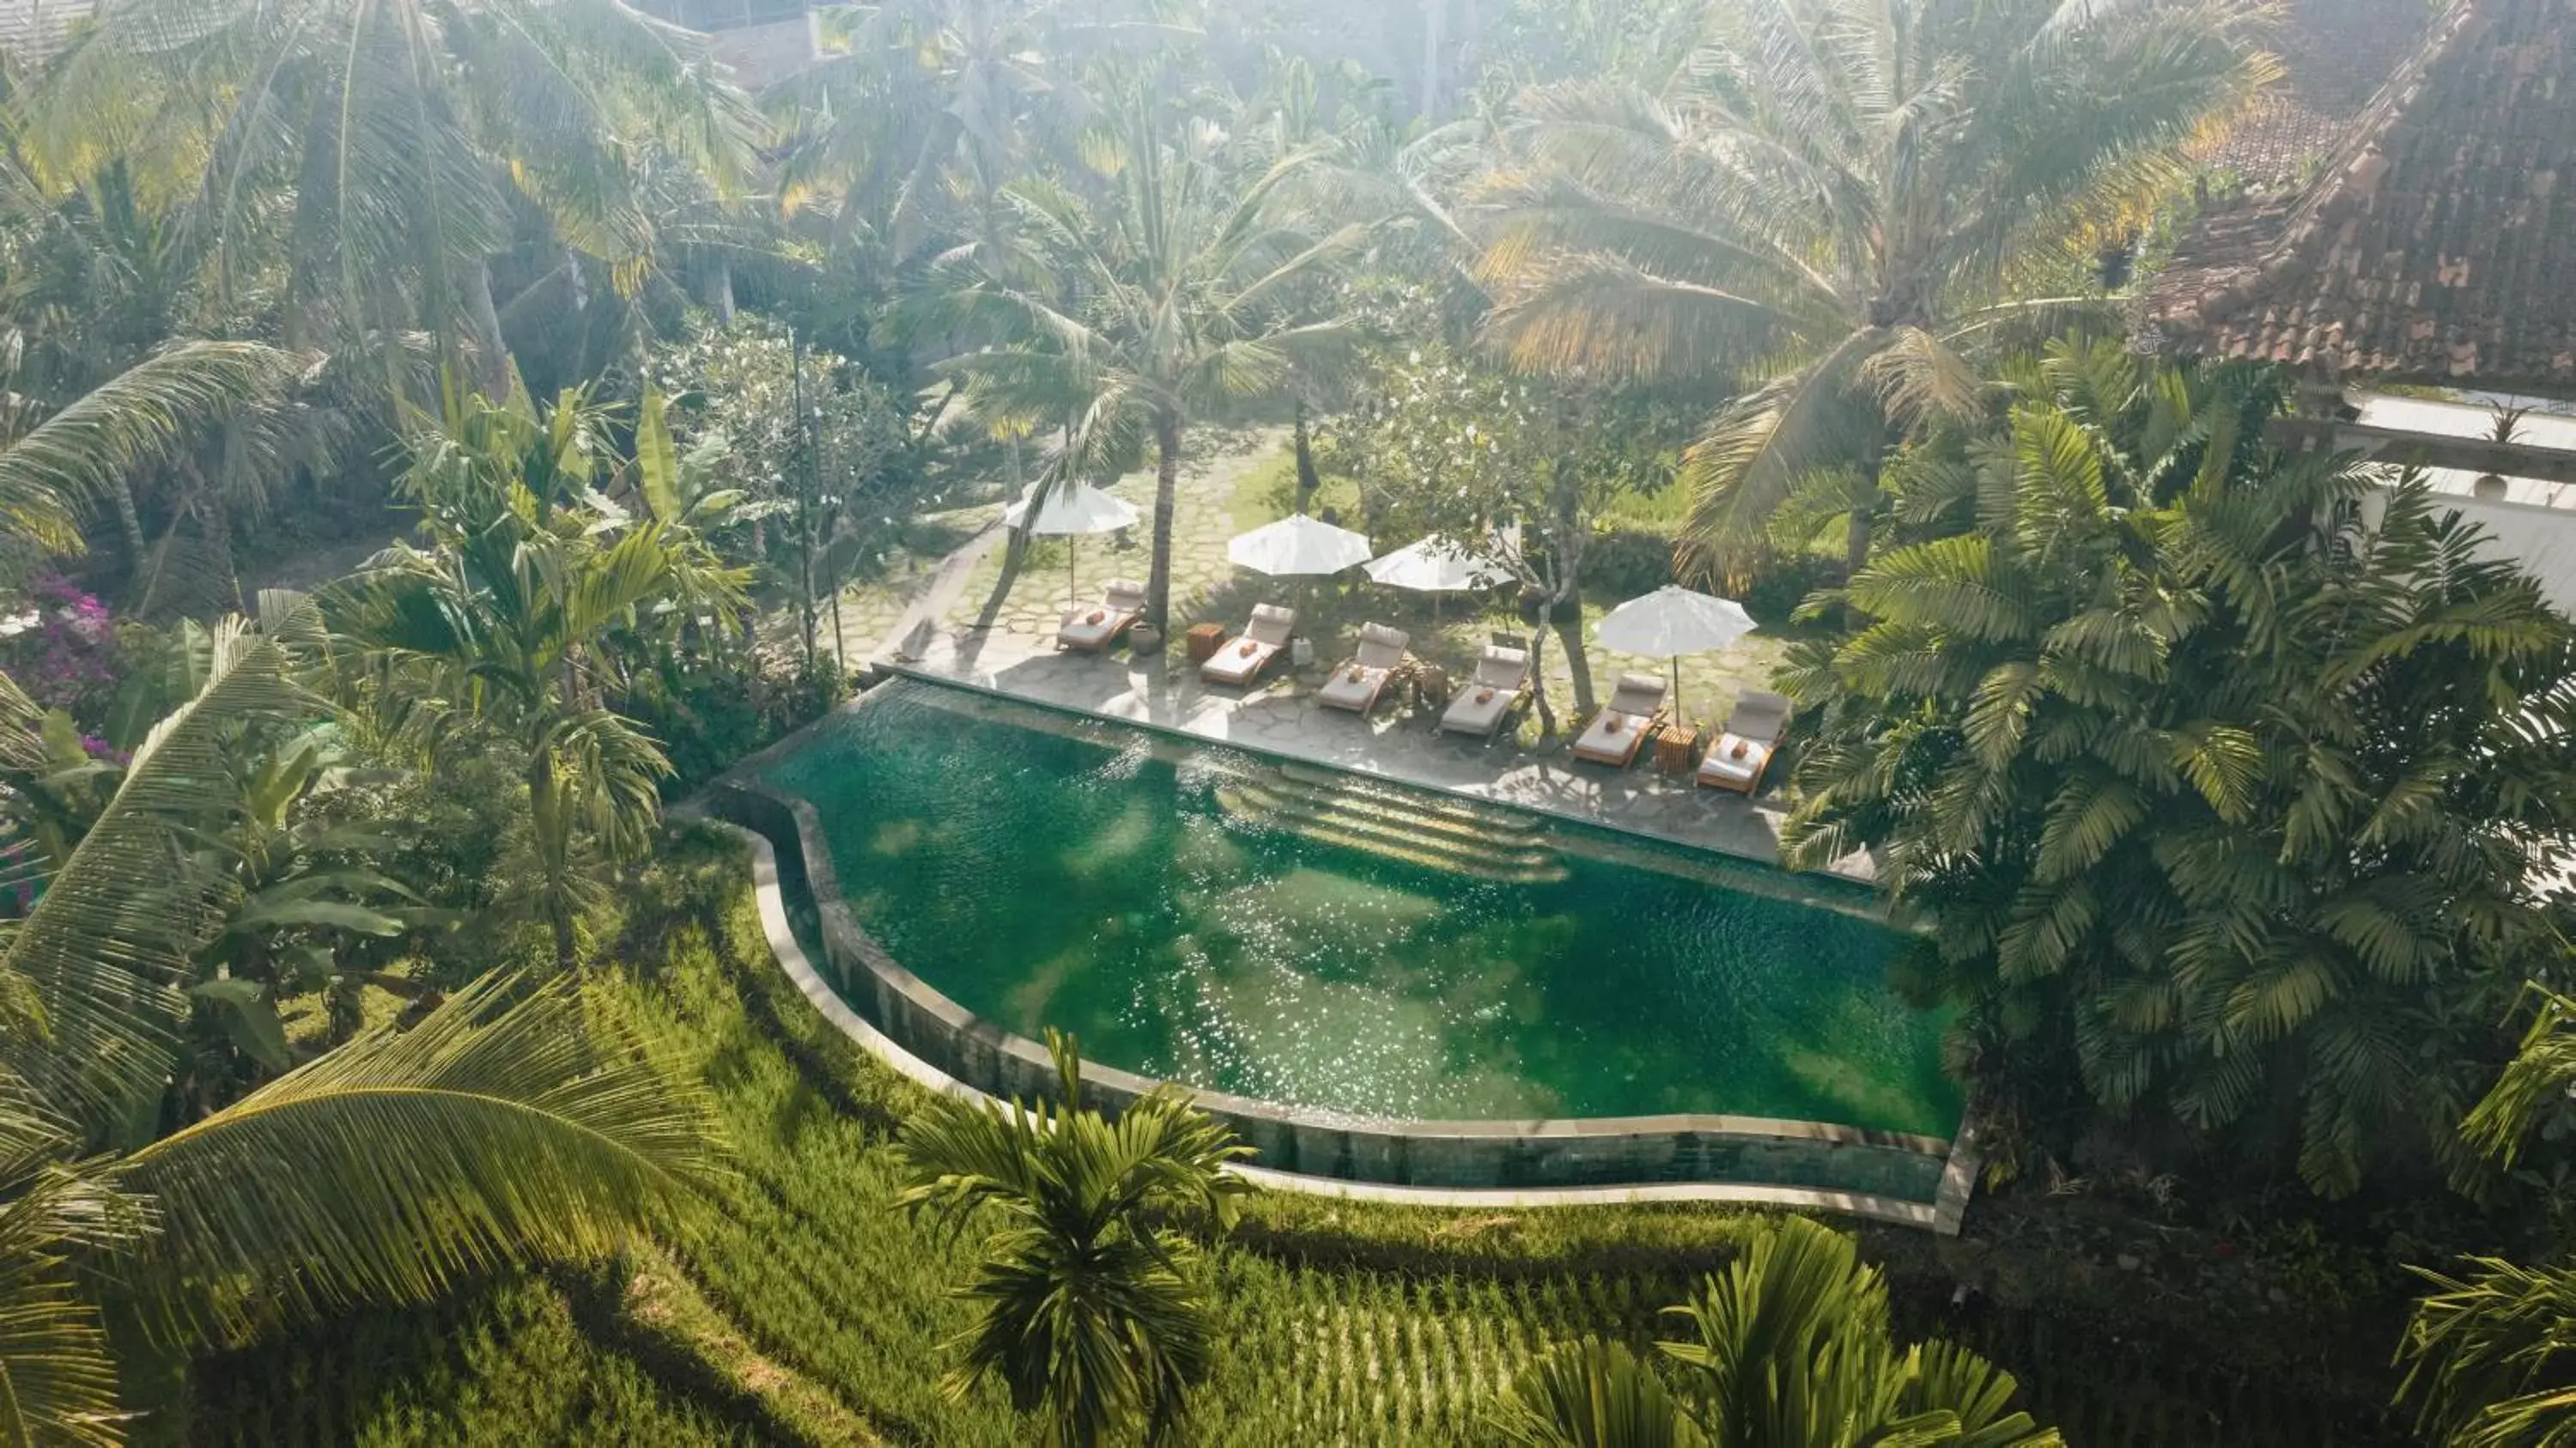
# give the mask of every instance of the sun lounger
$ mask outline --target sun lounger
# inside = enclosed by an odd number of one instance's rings
[[[1781,694],[1763,691],[1748,691],[1739,699],[1720,736],[1701,763],[1696,776],[1699,785],[1751,794],[1759,790],[1761,781],[1776,748],[1785,733],[1792,709],[1791,701]]]
[[[1105,652],[1139,619],[1146,603],[1145,587],[1130,580],[1112,579],[1105,586],[1101,602],[1068,612],[1056,638],[1059,648],[1085,652]]]
[[[1624,769],[1634,760],[1643,741],[1662,721],[1667,685],[1661,676],[1631,673],[1622,675],[1612,696],[1574,746],[1574,758]]]
[[[1400,630],[1373,623],[1363,626],[1354,657],[1336,670],[1317,694],[1319,704],[1366,715],[1374,709],[1388,682],[1405,663],[1410,637]]]
[[[1201,667],[1202,678],[1211,683],[1241,687],[1250,685],[1288,646],[1297,617],[1293,610],[1263,603],[1254,607],[1248,627],[1240,638],[1226,641]]]
[[[1491,644],[1484,649],[1471,680],[1455,694],[1439,720],[1440,731],[1480,736],[1490,741],[1498,734],[1506,720],[1529,699],[1530,665],[1527,651]]]

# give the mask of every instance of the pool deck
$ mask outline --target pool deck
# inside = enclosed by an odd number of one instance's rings
[[[1120,651],[1105,656],[1058,652],[1052,640],[997,627],[978,632],[939,626],[925,649],[909,660],[881,650],[881,663],[1052,706],[1165,728],[1236,746],[1474,797],[1769,864],[1778,864],[1780,808],[1657,774],[1645,757],[1624,771],[1575,762],[1561,739],[1534,751],[1506,739],[1490,745],[1436,731],[1430,718],[1387,705],[1368,720],[1314,703],[1312,693],[1332,665],[1321,657],[1307,669],[1278,668],[1250,691],[1204,685],[1174,651],[1140,661]],[[1829,874],[1873,884],[1877,873],[1868,855],[1857,852],[1829,866]]]

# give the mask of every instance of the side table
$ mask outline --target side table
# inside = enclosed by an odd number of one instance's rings
[[[1679,778],[1693,774],[1697,767],[1696,751],[1697,731],[1686,725],[1669,723],[1663,726],[1655,742],[1655,762],[1658,772],[1668,777]]]
[[[1212,658],[1226,640],[1226,631],[1223,625],[1211,622],[1202,622],[1189,626],[1184,635],[1187,658],[1193,664],[1201,664]]]

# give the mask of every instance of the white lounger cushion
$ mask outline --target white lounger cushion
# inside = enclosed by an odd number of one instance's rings
[[[1080,606],[1067,613],[1058,633],[1059,642],[1069,647],[1084,649],[1101,649],[1141,613],[1146,603],[1146,592],[1143,585],[1129,579],[1111,579],[1105,583],[1102,600],[1097,604]],[[1099,624],[1088,622],[1094,612],[1102,614]]]
[[[1723,736],[1711,747],[1701,764],[1697,774],[1704,781],[1750,793],[1766,768],[1773,751],[1772,743],[1748,739],[1731,733]],[[1735,756],[1739,746],[1744,750],[1741,759]]]
[[[1439,727],[1444,731],[1491,736],[1517,702],[1517,696],[1527,683],[1529,674],[1528,655],[1522,651],[1490,645],[1483,651],[1471,682],[1460,688],[1442,715]]]
[[[1226,641],[1201,668],[1202,677],[1218,683],[1243,684],[1256,677],[1289,642],[1297,617],[1293,610],[1263,603],[1254,607],[1248,627],[1240,638]]]
[[[1390,672],[1388,668],[1353,665],[1338,669],[1318,692],[1317,701],[1327,706],[1364,712],[1375,702]]]
[[[1075,648],[1101,648],[1132,620],[1133,613],[1096,607],[1083,609],[1067,615],[1058,635],[1059,642]],[[1094,612],[1100,615],[1099,623],[1089,622]]]
[[[1784,734],[1792,711],[1791,701],[1784,695],[1766,691],[1747,691],[1739,700],[1724,727],[1724,733],[1746,740],[1767,743],[1777,742]]]
[[[1644,728],[1660,708],[1667,688],[1663,679],[1656,676],[1631,673],[1622,675],[1611,699],[1590,724],[1575,746],[1576,757],[1611,763],[1623,763],[1633,758]]]

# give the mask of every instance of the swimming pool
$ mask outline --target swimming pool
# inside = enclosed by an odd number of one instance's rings
[[[1053,1027],[1075,1034],[1089,1060],[1241,1096],[1374,1118],[1451,1121],[1721,1113],[1949,1137],[1961,1100],[1939,1067],[1940,1020],[1905,1007],[1882,979],[1900,937],[1852,902],[1839,909],[1786,897],[1832,888],[1597,829],[906,680],[886,685],[759,771],[763,784],[814,806],[846,905],[896,962],[979,1018],[1029,1037]]]

